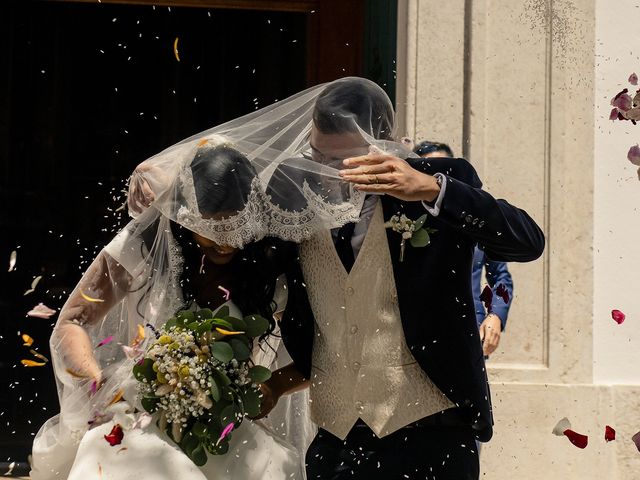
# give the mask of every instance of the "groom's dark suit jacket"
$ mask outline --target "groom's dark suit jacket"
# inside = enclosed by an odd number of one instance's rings
[[[400,263],[400,234],[387,228],[388,242],[392,260],[405,339],[414,357],[431,380],[457,406],[461,419],[471,427],[479,440],[488,441],[492,435],[491,403],[481,343],[477,326],[470,282],[474,248],[477,243],[493,261],[525,262],[537,259],[543,252],[545,241],[542,231],[527,213],[502,200],[497,200],[480,188],[482,184],[473,167],[464,159],[431,158],[408,160],[415,169],[430,174],[440,172],[446,175],[446,190],[438,217],[429,215],[425,226],[437,229],[431,236],[430,246],[414,248],[407,244],[404,261]],[[297,368],[306,378],[310,376],[314,334],[314,319],[307,295],[296,247],[292,246],[286,266],[288,301],[281,322],[282,338]],[[405,202],[386,195],[381,197],[385,221],[395,214],[402,213],[415,220],[426,212],[421,202]]]

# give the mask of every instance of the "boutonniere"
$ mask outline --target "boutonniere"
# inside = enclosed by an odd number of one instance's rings
[[[392,216],[389,221],[385,223],[385,228],[390,228],[394,231],[401,234],[400,253],[400,262],[404,261],[404,255],[406,243],[408,239],[412,247],[416,248],[429,246],[430,242],[430,235],[436,232],[436,229],[429,228],[425,228],[424,224],[427,218],[427,214],[422,215],[416,220],[409,219],[405,214]]]

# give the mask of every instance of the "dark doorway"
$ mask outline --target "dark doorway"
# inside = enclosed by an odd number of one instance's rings
[[[19,336],[25,332],[35,339],[33,347],[48,357],[48,339],[56,317],[46,320],[24,316],[39,301],[59,310],[87,264],[129,219],[121,208],[126,179],[136,164],[182,138],[281,99],[314,84],[347,75],[365,75],[381,83],[393,97],[395,62],[395,17],[389,18],[388,11],[395,12],[395,1],[335,0],[312,1],[280,0],[274,8],[258,10],[252,7],[270,2],[231,1],[217,2],[194,1],[200,8],[177,7],[188,2],[167,2],[155,7],[145,2],[104,2],[9,1],[0,17],[0,37],[5,53],[0,59],[0,211],[0,253],[6,260],[1,274],[0,311],[0,470],[13,461],[26,462],[33,436],[44,421],[58,411],[57,395],[51,366],[24,368],[19,360],[33,358]],[[7,273],[9,254],[17,251],[16,269]],[[35,291],[24,296],[36,276],[43,276]],[[205,8],[206,4],[225,4],[226,8]],[[179,62],[173,51],[177,37]]]

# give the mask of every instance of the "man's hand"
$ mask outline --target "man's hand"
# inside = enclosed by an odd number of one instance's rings
[[[268,415],[275,407],[279,399],[279,396],[267,383],[263,383],[259,386],[262,393],[261,404],[261,411],[259,415],[253,418],[255,420],[260,419]]]
[[[433,176],[423,173],[413,168],[404,160],[394,156],[377,152],[372,148],[369,155],[344,159],[343,164],[348,168],[339,172],[344,180],[353,184],[357,190],[372,193],[381,193],[388,194],[404,201],[426,201],[431,202],[435,200],[440,192],[440,188]]]
[[[483,348],[484,355],[487,356],[493,353],[499,345],[501,333],[501,320],[496,314],[490,313],[481,324],[479,330]]]

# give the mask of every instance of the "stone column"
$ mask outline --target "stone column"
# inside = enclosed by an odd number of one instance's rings
[[[600,103],[610,100],[595,90],[596,58],[596,19],[603,19],[611,36],[634,30],[620,28],[612,16],[640,15],[635,0],[624,0],[614,8],[604,0],[400,0],[398,20],[398,111],[403,131],[417,140],[426,139],[448,142],[457,155],[465,155],[479,171],[486,190],[526,210],[544,230],[548,241],[544,257],[533,263],[509,265],[515,282],[515,299],[501,346],[488,362],[496,422],[494,439],[482,450],[482,467],[485,478],[506,479],[634,478],[640,471],[640,455],[629,438],[640,429],[640,368],[635,367],[635,384],[621,387],[615,379],[594,382],[594,351],[604,357],[598,339],[612,336],[599,330],[617,326],[606,316],[609,306],[599,303],[594,318],[594,302],[619,287],[609,269],[593,250],[607,243],[594,244],[594,227],[621,226],[622,221],[612,223],[603,209],[604,195],[594,194],[594,186],[606,181],[602,173],[594,178],[594,138],[602,128]],[[589,436],[589,446],[583,451],[551,432],[557,421],[566,416],[571,420],[574,430]],[[593,287],[605,288],[593,268],[596,263],[609,273],[610,289],[601,294]],[[618,440],[612,444],[603,439],[606,424],[618,429]],[[615,357],[615,343],[608,343],[606,355]],[[627,41],[619,47],[638,55]],[[607,259],[615,257],[615,248],[609,244]],[[635,278],[631,270],[617,282]],[[640,205],[640,195],[631,195],[629,199]],[[612,10],[606,17],[600,10],[608,8]],[[631,349],[623,358],[630,363]]]

